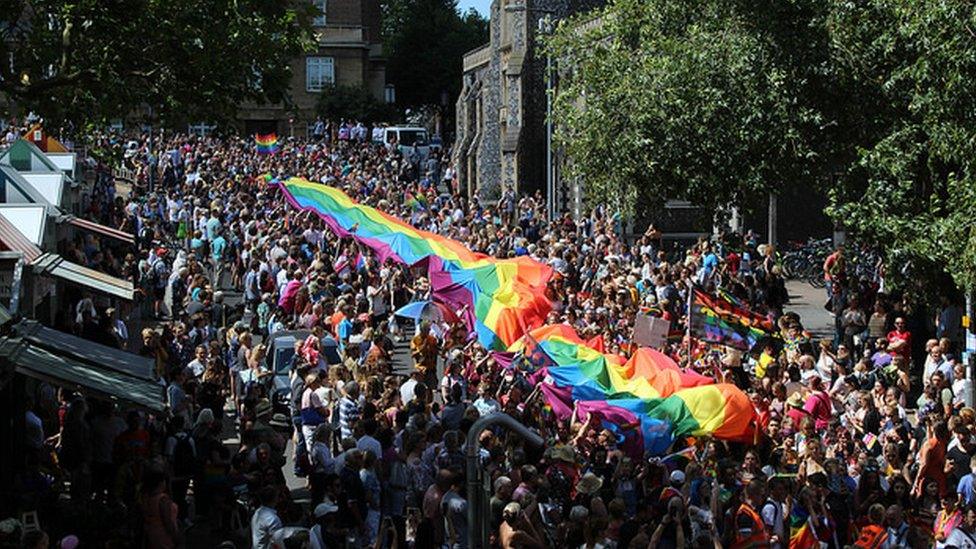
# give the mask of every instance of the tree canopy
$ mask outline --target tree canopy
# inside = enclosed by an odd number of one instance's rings
[[[463,54],[488,42],[488,22],[472,9],[463,14],[459,13],[456,0],[385,0],[383,7],[385,45],[388,58],[386,79],[395,86],[397,102],[401,107],[414,108],[442,105],[442,100],[446,98],[449,112],[453,110],[454,102],[460,92]]]
[[[220,120],[233,117],[235,107],[241,100],[281,101],[289,85],[289,60],[314,43],[311,31],[312,4],[303,1],[269,2],[262,0],[74,0],[13,0],[5,3],[0,19],[3,36],[0,47],[0,91],[15,108],[40,112],[50,119],[78,119],[117,118],[144,106],[152,106],[161,118],[173,116],[202,120]]]
[[[559,65],[559,81],[553,104],[557,143],[566,151],[570,175],[582,178],[589,198],[600,202],[613,195],[624,214],[680,197],[712,209],[788,185],[814,186],[832,194],[831,214],[857,238],[881,247],[889,258],[889,270],[903,269],[906,281],[938,264],[966,286],[976,282],[976,186],[973,170],[975,140],[973,79],[976,66],[976,14],[961,0],[766,1],[744,0],[679,3],[664,0],[614,0],[603,10],[562,22],[546,46]]]

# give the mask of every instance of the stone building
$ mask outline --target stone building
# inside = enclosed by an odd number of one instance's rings
[[[461,187],[470,195],[476,193],[485,198],[497,197],[503,188],[512,187],[522,194],[546,189],[546,57],[540,50],[540,22],[548,16],[553,22],[573,14],[588,11],[604,4],[605,0],[494,0],[491,6],[489,43],[466,54],[463,59],[462,91],[457,101],[456,136],[453,157]]]
[[[292,77],[289,103],[263,104],[248,103],[241,106],[238,114],[244,133],[277,132],[279,136],[305,136],[314,122],[316,106],[321,95],[331,85],[365,86],[376,99],[384,100],[386,90],[385,61],[382,55],[381,16],[379,0],[310,0],[322,13],[312,21],[319,47],[315,50],[292,60]]]

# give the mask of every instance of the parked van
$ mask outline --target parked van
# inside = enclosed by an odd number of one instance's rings
[[[373,141],[380,141],[388,146],[395,141],[398,148],[405,158],[409,158],[416,149],[421,161],[425,160],[428,156],[430,152],[430,142],[426,128],[421,127],[391,126],[392,127],[379,128],[373,132]]]

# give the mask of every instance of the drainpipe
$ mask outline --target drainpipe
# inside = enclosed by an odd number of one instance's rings
[[[485,519],[489,510],[489,492],[484,484],[483,471],[480,464],[480,433],[497,425],[502,426],[516,433],[534,446],[541,446],[545,443],[542,437],[505,413],[498,412],[479,418],[469,429],[466,444],[466,467],[468,507],[467,514],[469,548],[474,549],[485,549],[489,548],[487,523]]]

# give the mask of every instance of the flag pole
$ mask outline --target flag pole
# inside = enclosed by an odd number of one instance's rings
[[[690,368],[692,365],[692,317],[694,294],[694,281],[689,277],[688,282],[687,315],[686,313],[687,324],[686,329],[687,351],[687,360],[688,362],[686,367]]]

